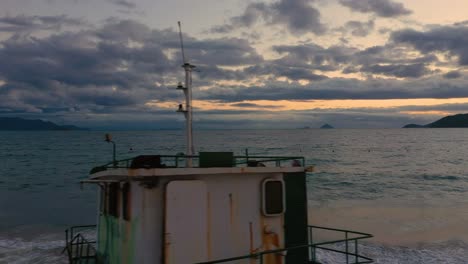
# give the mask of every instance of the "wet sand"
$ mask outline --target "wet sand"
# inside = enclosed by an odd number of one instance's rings
[[[422,243],[433,243],[456,240],[468,241],[468,203],[451,206],[424,206],[418,205],[410,206],[387,204],[377,201],[349,201],[347,202],[333,202],[333,204],[323,205],[315,205],[309,206],[309,223],[313,225],[324,226],[347,229],[374,234],[372,241],[381,244],[386,244],[390,246],[416,246]]]

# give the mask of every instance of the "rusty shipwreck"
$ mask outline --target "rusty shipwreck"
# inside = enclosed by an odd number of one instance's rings
[[[184,55],[185,85],[179,84],[178,88],[184,92],[186,99],[185,105],[180,105],[177,111],[186,115],[187,149],[185,154],[171,155],[145,155],[122,160],[115,160],[115,144],[113,162],[93,168],[88,179],[81,182],[98,185],[98,224],[72,227],[66,230],[66,250],[70,263],[88,263],[121,264],[127,263],[144,264],[148,263],[181,264],[241,263],[250,264],[287,264],[322,263],[321,257],[332,255],[342,263],[372,263],[371,259],[361,255],[358,243],[361,239],[370,238],[369,234],[326,227],[308,226],[308,214],[306,180],[308,169],[304,157],[273,157],[242,155],[238,157],[231,152],[201,152],[195,155],[192,138],[192,112],[191,91],[193,66],[186,61]],[[108,136],[107,142],[114,142]]]

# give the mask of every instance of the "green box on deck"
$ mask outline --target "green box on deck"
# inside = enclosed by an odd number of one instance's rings
[[[233,152],[200,152],[199,155],[199,168],[218,167],[233,167],[234,165],[234,159]]]

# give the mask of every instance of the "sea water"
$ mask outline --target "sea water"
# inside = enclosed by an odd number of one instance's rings
[[[229,130],[195,131],[196,151],[231,151],[242,156],[247,148],[250,155],[305,156],[308,165],[315,165],[315,172],[308,175],[307,180],[310,224],[355,230],[374,234],[374,238],[360,245],[359,251],[380,263],[468,263],[468,129],[332,129],[328,130],[310,129],[295,130]],[[104,141],[104,131],[15,132],[0,132],[0,263],[66,263],[66,257],[62,252],[64,244],[64,230],[67,226],[96,223],[96,186],[89,185],[80,186],[79,181],[87,178],[90,168],[112,161],[112,146]],[[142,154],[164,154],[171,155],[185,151],[184,131],[121,131],[112,133],[117,146],[117,158],[126,158]],[[338,263],[340,256],[327,252],[318,252],[318,257],[325,263]]]

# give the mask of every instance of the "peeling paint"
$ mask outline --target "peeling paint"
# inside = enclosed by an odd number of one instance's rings
[[[278,233],[277,233],[270,229],[270,228],[272,228],[265,224],[262,239],[263,237],[263,250],[272,250],[281,248]],[[264,256],[263,263],[268,264],[282,264],[282,256],[279,254],[268,254]]]
[[[171,241],[171,234],[169,233],[164,233],[164,262],[165,264],[169,264],[170,262],[168,261],[172,258],[170,258],[171,251],[170,249]]]
[[[130,216],[130,221],[124,220],[124,214],[120,214],[120,218],[105,216],[100,217],[99,250],[106,261],[105,264],[141,263],[159,263],[172,264],[186,263],[184,256],[185,248],[198,252],[201,260],[212,260],[256,253],[266,250],[284,247],[284,215],[264,216],[261,209],[262,192],[261,184],[264,179],[282,179],[282,172],[238,175],[234,178],[231,173],[222,174],[214,178],[209,174],[205,175],[189,175],[158,178],[159,184],[153,188],[149,189],[138,180],[130,179],[131,189],[129,202]],[[203,183],[207,187],[202,191],[205,196],[201,195],[193,196],[195,191],[192,187],[188,188],[174,196],[168,196],[167,187],[174,182],[183,182],[182,187],[188,181]],[[284,255],[264,255],[263,260],[265,264],[284,264]],[[260,259],[252,258],[240,263],[258,264]],[[172,214],[172,220],[166,220],[168,214]],[[170,221],[171,231],[167,226]],[[202,224],[192,225],[197,221]]]
[[[256,253],[256,249],[254,248],[253,233],[253,227],[252,222],[249,222],[249,240],[250,250],[250,254],[252,254]],[[255,264],[256,261],[254,259],[250,259],[250,263],[253,264]]]
[[[134,219],[132,222],[121,224],[120,220],[112,216],[104,215],[99,216],[98,237],[98,247],[97,249],[99,258],[101,259],[103,263],[110,263],[114,264],[123,263],[134,263],[135,249],[135,232],[138,225],[138,219]]]
[[[211,212],[211,196],[209,191],[207,194],[207,253],[208,259],[211,259],[212,257],[212,251],[211,238],[212,234],[211,233],[212,225],[211,221],[212,217]]]
[[[230,226],[232,231],[232,227],[234,223],[234,207],[233,203],[234,203],[232,195],[232,193],[229,193],[229,200],[230,222]]]

